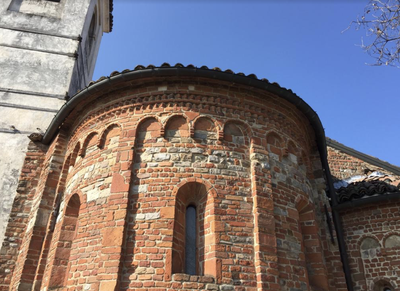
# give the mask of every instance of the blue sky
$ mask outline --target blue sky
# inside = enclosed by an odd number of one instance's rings
[[[355,18],[362,13],[367,0],[333,1],[289,1],[276,1],[260,0],[246,1],[210,0],[196,1],[114,0],[114,28],[112,33],[104,34],[93,79],[108,75],[115,70],[133,69],[138,64],[146,65],[151,64],[158,66],[165,62],[199,66],[218,67],[248,74],[253,73],[292,90],[309,104],[318,114],[328,136],[352,148],[399,166],[400,162],[400,110],[399,85],[400,69],[392,67],[377,67],[365,65],[375,61],[359,47],[362,36],[367,41],[364,30],[350,29],[342,33]]]

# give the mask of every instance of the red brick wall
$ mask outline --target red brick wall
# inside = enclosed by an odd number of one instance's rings
[[[352,279],[355,290],[381,290],[389,283],[392,290],[399,290],[400,286],[399,276],[400,274],[398,269],[400,244],[397,246],[385,247],[386,238],[395,235],[399,235],[399,203],[397,199],[390,203],[384,202],[377,203],[375,202],[362,206],[352,206],[348,209],[340,212],[344,233],[344,241],[345,241],[349,258]],[[387,175],[386,178],[382,179],[396,186],[400,181],[400,177],[383,168],[371,164],[332,147],[328,147],[328,160],[332,174],[336,179],[346,179],[352,177],[358,176],[366,178],[371,172],[378,171]],[[332,256],[331,260],[339,266],[340,262],[339,253],[337,253]],[[383,287],[380,289],[376,286]]]
[[[343,179],[358,175],[364,175],[366,170],[369,173],[374,171],[378,171],[387,174],[394,175],[391,172],[380,167],[373,165],[362,160],[337,149],[328,146],[328,161],[332,176],[340,180]],[[400,180],[400,176],[394,176],[399,180]]]
[[[29,243],[30,235],[25,233],[30,220],[30,216],[33,200],[36,194],[36,190],[38,185],[47,148],[43,145],[31,142],[28,147],[17,190],[17,194],[13,204],[13,206],[5,236],[5,240],[1,249],[0,270],[0,290],[7,290],[12,284],[12,280],[20,276],[20,271],[18,271],[23,265],[23,260],[17,260],[20,247]]]
[[[220,82],[200,79],[182,81],[172,79],[167,82],[150,80],[146,83],[107,93],[93,101],[87,99],[68,118],[59,134],[68,136],[57,183],[48,186],[62,198],[53,230],[51,218],[41,256],[47,265],[34,283],[49,288],[60,288],[102,290],[186,289],[233,290],[284,290],[320,288],[335,291],[333,267],[326,257],[331,247],[322,207],[328,203],[325,196],[325,183],[312,129],[304,116],[291,104],[264,91]],[[196,205],[198,218],[197,261],[198,277],[181,274],[184,251],[183,233],[185,210],[188,204]],[[72,196],[79,197],[79,212],[77,222],[67,214]],[[49,151],[46,158],[51,159],[53,153]]]
[[[394,290],[399,290],[400,286],[400,259],[400,239],[395,243],[390,243],[390,236],[393,240],[394,235],[400,237],[400,202],[383,203],[378,205],[371,205],[348,210],[342,213],[342,217],[345,233],[347,248],[350,255],[350,264],[352,272],[352,277],[355,290],[374,290],[375,282],[384,281],[390,283]],[[369,242],[362,242],[367,239],[372,240]]]

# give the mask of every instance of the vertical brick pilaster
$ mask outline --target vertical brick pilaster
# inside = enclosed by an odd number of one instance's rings
[[[251,149],[251,176],[253,203],[254,227],[254,236],[255,262],[257,281],[257,288],[260,290],[280,290],[278,278],[279,274],[277,260],[277,252],[275,226],[275,220],[273,212],[274,204],[271,189],[270,172],[267,153],[260,147],[253,145]]]
[[[111,290],[117,290],[121,283],[121,279],[123,275],[123,266],[124,248],[126,241],[126,227],[129,219],[128,214],[128,208],[130,185],[132,174],[132,165],[134,158],[134,139],[123,139],[124,134],[122,132],[120,136],[119,144],[125,144],[126,146],[120,148],[116,151],[117,159],[116,163],[112,170],[113,175],[112,178],[110,195],[108,199],[108,206],[106,209],[106,221],[102,230],[101,256],[104,261],[103,268],[99,269],[97,277],[100,285],[98,289],[102,291]]]

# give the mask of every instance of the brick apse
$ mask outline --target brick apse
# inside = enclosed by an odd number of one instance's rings
[[[346,177],[338,175],[351,157],[330,147],[329,154],[340,168],[331,176],[328,164],[328,153],[324,132],[318,116],[306,103],[291,91],[255,77],[214,69],[164,65],[160,67],[136,67],[133,71],[113,72],[110,77],[100,79],[71,98],[60,110],[44,136],[32,135],[1,253],[0,290],[309,290],[395,290],[399,285],[397,266],[399,262],[398,204],[388,200],[380,206],[359,205],[357,213],[345,203],[352,203],[361,197],[351,194],[356,184],[350,182],[335,193],[336,185],[367,167],[362,165]],[[387,187],[372,198],[387,196],[398,199],[398,187],[389,186],[399,181],[388,174],[377,182]],[[386,170],[368,164],[371,171],[382,173]],[[364,233],[357,228],[361,223],[364,228]],[[378,220],[386,226],[377,226]]]

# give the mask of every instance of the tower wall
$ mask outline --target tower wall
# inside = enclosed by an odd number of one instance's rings
[[[93,0],[78,1],[12,0],[5,0],[0,3],[0,111],[1,118],[0,127],[0,174],[2,178],[0,182],[1,196],[2,203],[0,207],[0,243],[2,243],[5,229],[15,194],[18,179],[28,143],[28,135],[35,132],[44,132],[57,111],[64,104],[66,95],[72,95],[78,90],[84,87],[91,79],[103,31],[109,31],[109,2]],[[92,25],[92,18],[95,13],[96,17]]]

